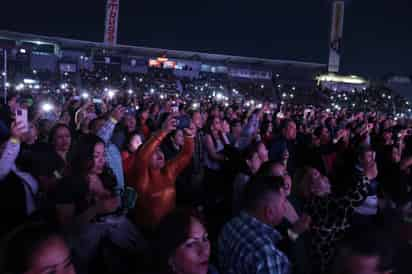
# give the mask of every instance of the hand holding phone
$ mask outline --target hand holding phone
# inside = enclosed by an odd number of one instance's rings
[[[27,109],[17,109],[16,112],[15,116],[16,124],[20,125],[21,126],[23,133],[28,132],[29,128],[28,121],[28,113]]]

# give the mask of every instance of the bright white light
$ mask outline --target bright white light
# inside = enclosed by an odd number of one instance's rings
[[[6,88],[10,87],[10,83],[8,82],[7,81],[5,86],[8,87]]]
[[[281,105],[284,105],[284,101],[281,101]]]
[[[152,94],[156,91],[152,88],[150,90],[151,95]]]
[[[262,104],[258,104],[256,107],[256,108],[260,109],[264,106]]]
[[[341,98],[341,95],[339,93],[337,97],[340,98]]]
[[[162,99],[162,101],[165,97],[162,93],[160,96],[160,99]]]
[[[42,110],[45,112],[49,112],[54,109],[54,106],[52,104],[48,103],[44,103],[42,106]]]
[[[355,107],[357,105],[354,103],[353,102],[352,107]]]
[[[141,78],[140,77],[139,82],[143,82],[143,79]]]
[[[203,86],[208,87],[208,83],[207,83]]]
[[[290,96],[290,98],[294,98],[294,94],[291,93]]]
[[[332,111],[328,108],[327,107],[326,112],[330,112]]]
[[[344,97],[344,100],[347,101],[349,99],[346,97]]]
[[[23,79],[23,83],[26,84],[34,84],[37,82],[35,80],[31,79]]]
[[[391,96],[387,96],[387,99],[391,99]]]
[[[37,71],[35,70],[33,70],[33,74],[37,74]]]
[[[166,85],[162,84],[161,83],[160,88],[164,88],[165,86]]]
[[[126,81],[127,81],[126,77],[125,77],[121,80]]]
[[[19,91],[23,89],[24,89],[24,84],[21,83],[16,86],[16,90]]]
[[[408,112],[412,112],[412,108],[411,110],[409,107]]]
[[[355,93],[355,89],[352,89],[352,93]]]
[[[296,87],[293,86],[292,89],[294,92],[296,89]]]
[[[197,103],[193,103],[192,106],[193,109],[197,109],[199,106],[199,104]]]
[[[6,76],[6,72],[2,72],[2,75],[3,77]]]
[[[260,86],[262,90],[263,88],[264,90],[264,85],[263,84]]]
[[[137,104],[135,107],[136,110],[139,110],[139,106]]]
[[[245,105],[246,107],[250,107],[250,102],[246,102]]]
[[[19,50],[20,53],[25,54],[26,53],[26,49],[22,48]]]
[[[83,92],[81,96],[85,99],[89,98],[89,94],[86,92],[84,92],[84,94]]]
[[[409,105],[409,101],[406,101],[406,105]]]
[[[256,101],[252,100],[249,102],[253,105],[256,103],[254,102]]]
[[[221,93],[217,93],[216,95],[216,99],[218,100],[222,100],[223,99],[223,95]]]
[[[227,107],[230,105],[227,103],[225,103],[224,106]]]
[[[280,76],[280,74],[276,74],[276,77],[279,78]]]
[[[68,85],[65,83],[64,83],[60,85],[61,90],[62,89],[66,89]]]
[[[283,92],[282,97],[286,97],[287,95],[288,94],[284,93]]]
[[[133,94],[133,90],[131,89],[129,89],[128,92],[129,94]]]
[[[330,99],[333,100],[334,98],[334,96],[330,96]]]
[[[114,91],[110,90],[109,89],[108,94],[109,98],[112,99],[115,95]]]
[[[38,45],[42,44],[42,42],[38,41],[34,41],[34,43]]]
[[[104,91],[107,92],[108,92],[109,89],[108,88],[104,88]]]
[[[34,85],[34,89],[38,89],[36,90],[40,89],[40,85],[39,84],[35,84],[37,85]]]
[[[386,94],[384,92],[382,95],[382,98],[385,98],[386,96]]]
[[[368,100],[366,99],[363,101],[366,103],[368,103]]]
[[[280,84],[276,87],[281,88],[281,84]]]

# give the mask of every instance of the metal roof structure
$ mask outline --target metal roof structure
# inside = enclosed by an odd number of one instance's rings
[[[31,34],[0,30],[0,39],[9,39],[21,41],[26,41],[44,43],[51,43],[59,45],[60,48],[83,49],[88,49],[92,48],[99,49],[105,49],[115,51],[121,54],[126,54],[134,56],[146,56],[151,57],[166,56],[169,58],[186,59],[207,62],[213,62],[246,65],[254,65],[272,67],[284,66],[297,67],[311,69],[326,69],[326,64],[296,61],[246,57],[218,54],[179,50],[175,50],[124,45],[109,46],[101,42],[95,42],[72,39],[57,37]]]

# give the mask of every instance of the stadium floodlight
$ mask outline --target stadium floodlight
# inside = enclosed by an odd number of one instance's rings
[[[35,80],[31,79],[23,79],[23,83],[26,84],[34,84],[37,82]]]
[[[81,96],[82,96],[83,99],[88,99],[89,98],[89,94],[87,92],[83,92]]]
[[[42,109],[42,111],[47,112],[49,112],[53,110],[54,108],[54,106],[50,103],[46,103],[48,102],[44,103],[43,103],[41,107]]]

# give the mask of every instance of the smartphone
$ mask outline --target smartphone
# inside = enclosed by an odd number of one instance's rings
[[[28,119],[28,114],[27,109],[20,109],[16,110],[16,123],[21,123],[24,129],[23,131],[26,132],[29,130]]]
[[[122,203],[124,208],[129,209],[133,209],[135,206],[137,198],[137,194],[135,190],[132,188],[128,186],[126,186],[122,197]]]

